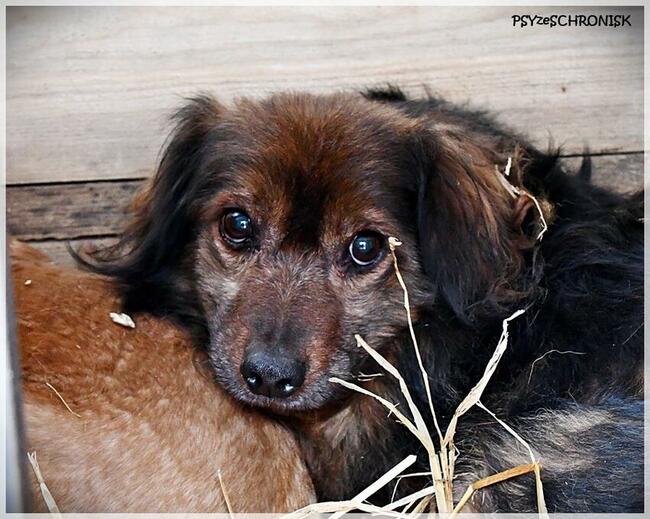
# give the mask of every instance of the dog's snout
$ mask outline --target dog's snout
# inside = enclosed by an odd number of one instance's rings
[[[241,373],[248,387],[253,393],[274,398],[285,398],[293,394],[304,382],[305,374],[305,364],[297,360],[280,356],[276,356],[266,352],[255,352],[248,356],[241,365]]]

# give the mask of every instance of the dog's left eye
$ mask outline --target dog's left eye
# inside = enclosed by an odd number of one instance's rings
[[[370,231],[366,231],[358,234],[354,237],[349,246],[349,253],[351,258],[357,265],[365,267],[373,264],[381,258],[385,250],[385,240],[380,234]]]
[[[251,239],[252,235],[253,227],[251,219],[244,211],[234,209],[227,212],[223,215],[221,225],[221,233],[225,240],[230,244],[238,247],[243,245]]]

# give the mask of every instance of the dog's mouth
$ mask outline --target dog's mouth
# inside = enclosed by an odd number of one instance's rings
[[[218,378],[221,385],[237,400],[245,405],[282,415],[293,415],[297,413],[312,411],[322,408],[328,403],[336,398],[338,392],[334,384],[326,380],[321,384],[311,384],[303,386],[290,396],[282,398],[253,393],[246,385],[231,379],[225,382]]]
[[[243,404],[271,412],[275,414],[286,415],[291,415],[295,413],[313,410],[312,405],[298,394],[292,397],[282,399],[261,395],[255,395],[245,390],[240,393],[234,394],[235,398]]]

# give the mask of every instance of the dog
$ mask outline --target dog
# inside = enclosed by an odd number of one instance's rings
[[[525,313],[511,322],[508,346],[480,401],[519,432],[539,456],[549,512],[641,511],[643,507],[643,194],[617,195],[592,185],[588,158],[574,175],[564,170],[556,151],[542,152],[486,114],[453,105],[439,98],[409,99],[399,90],[391,87],[358,94],[313,95],[297,93],[277,94],[262,100],[240,99],[228,108],[206,94],[190,100],[176,115],[176,125],[155,176],[134,203],[132,221],[114,247],[77,253],[81,265],[118,280],[126,312],[147,312],[176,319],[191,331],[198,348],[207,352],[217,380],[235,399],[283,417],[299,439],[320,500],[349,499],[410,453],[418,453],[418,470],[430,470],[423,447],[375,401],[331,382],[333,377],[356,383],[360,374],[385,374],[362,383],[367,389],[407,409],[398,386],[355,341],[357,333],[402,372],[431,431],[434,426],[404,313],[403,296],[389,249],[391,236],[402,242],[394,253],[410,295],[410,309],[439,423],[444,429],[460,401],[480,378],[498,342],[503,320],[520,308]],[[483,411],[475,408],[459,420],[455,488],[527,460],[528,452]],[[530,512],[536,510],[534,482],[526,476],[479,491],[469,504],[478,511]],[[430,486],[430,479],[412,477],[401,481],[396,497]],[[382,505],[392,500],[390,487],[371,496],[371,501]]]
[[[292,433],[275,422],[241,407],[220,390],[184,332],[164,320],[140,315],[134,330],[112,322],[108,315],[119,307],[115,289],[107,279],[49,263],[47,257],[26,245],[14,241],[11,252],[22,374],[22,395],[27,451],[34,452],[45,482],[62,512],[227,512],[224,491],[234,512],[288,512],[315,501],[312,484]],[[29,466],[34,511],[47,512],[36,477]]]

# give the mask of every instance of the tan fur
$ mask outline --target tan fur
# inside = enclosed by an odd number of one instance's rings
[[[104,278],[53,266],[45,256],[22,244],[13,243],[11,252],[23,380],[25,421],[28,451],[35,451],[47,485],[63,512],[226,512],[218,478],[220,469],[234,512],[279,512],[292,510],[314,501],[314,490],[292,435],[282,426],[234,403],[193,362],[194,352],[187,337],[169,323],[139,314],[134,331],[111,322],[109,313],[120,309],[114,289]],[[37,510],[46,511],[35,480],[29,468]],[[78,417],[69,412],[47,383],[55,387]]]

